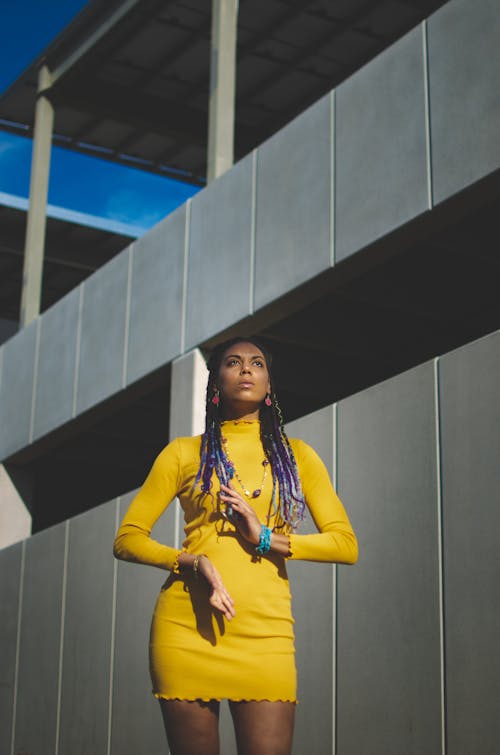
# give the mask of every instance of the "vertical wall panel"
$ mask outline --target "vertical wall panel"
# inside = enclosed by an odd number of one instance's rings
[[[3,363],[5,347],[2,345],[0,345],[0,400],[1,402],[1,397],[2,375]]]
[[[440,392],[441,414],[445,611],[446,683],[448,755],[496,755],[500,750],[500,725],[499,712],[500,690],[500,601],[499,596],[500,574],[499,537],[500,529],[500,334],[496,333],[440,359]]]
[[[12,735],[16,653],[18,630],[18,618],[20,591],[20,577],[23,545],[22,543],[0,550],[0,645],[1,649],[0,664],[0,753],[7,755],[11,750],[11,739]]]
[[[330,564],[324,564],[290,561],[287,566],[291,581],[295,626],[299,705],[296,712],[296,727],[293,752],[299,755],[309,752],[319,755],[332,755],[332,718],[334,713],[333,666],[334,658],[333,633],[335,608],[334,603],[334,567]],[[288,425],[287,432],[290,438],[298,437],[314,447],[332,474],[334,429],[333,406],[315,412]],[[304,534],[317,531],[309,516],[297,533]]]
[[[80,293],[80,286],[72,291],[42,316],[40,324],[40,340],[37,373],[34,422],[33,427],[34,438],[37,438],[71,419],[73,407],[73,395]]]
[[[500,141],[498,137],[500,121],[500,101],[498,85],[500,78],[500,52],[498,18],[498,0],[482,0],[475,2],[468,0],[456,0],[447,3],[428,20],[429,78],[433,186],[434,199],[437,203],[500,167]]]
[[[433,363],[428,363],[340,402],[338,409],[338,475],[340,492],[359,538],[360,560],[352,569],[338,569],[338,626],[337,751],[342,755],[418,755],[441,752],[439,555]]]
[[[84,283],[80,353],[78,361],[78,377],[76,403],[76,412],[81,413],[122,388],[123,368],[129,253],[128,249],[115,257]]]
[[[327,95],[266,142],[258,150],[256,215],[255,290],[254,304],[257,309],[328,268],[331,262],[332,150],[331,96]]]
[[[154,605],[162,584],[170,574],[155,568],[131,563],[119,562],[118,569],[112,710],[111,755],[137,755],[141,753],[157,753],[166,752],[166,739],[159,705],[152,693],[148,659],[149,632]],[[175,539],[175,507],[173,503],[154,527],[151,537],[173,547]],[[120,517],[122,518],[135,493],[122,497],[120,504]]]
[[[20,640],[20,654],[16,711],[15,752],[55,753],[61,631],[61,611],[66,524],[61,524],[27,539],[26,545]]]
[[[341,260],[423,212],[428,207],[425,122],[425,110],[422,29],[418,27],[385,51],[341,85],[336,92],[335,150],[336,164],[336,261]]]
[[[184,248],[186,217],[186,205],[169,216],[134,243],[132,271],[130,313],[127,358],[127,384],[131,382],[152,371],[180,353],[181,339],[183,279],[184,271]]]
[[[250,313],[253,254],[253,203],[252,199],[253,183],[253,154],[251,154],[193,198],[191,208],[186,323],[186,349],[192,348]]]
[[[78,753],[106,754],[108,734],[111,636],[112,621],[114,560],[112,554],[112,547],[115,531],[116,507],[113,502],[94,509],[70,521],[62,676],[60,734],[59,755]]]
[[[221,704],[220,713],[220,724],[219,728],[220,732],[220,747],[221,755],[236,755],[236,741],[232,719],[227,701],[223,701]]]
[[[0,460],[5,458],[29,443],[32,403],[36,340],[37,330],[40,320],[36,320],[28,326],[24,328],[5,344],[3,348],[2,380],[0,388]]]

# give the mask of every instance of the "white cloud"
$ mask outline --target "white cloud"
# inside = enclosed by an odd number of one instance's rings
[[[151,207],[147,206],[147,199],[138,192],[131,189],[123,189],[114,193],[107,202],[104,211],[105,216],[128,224],[132,224],[145,230],[150,228],[163,217],[167,214],[168,208]]]
[[[12,156],[26,151],[30,146],[25,139],[12,135],[6,132],[0,132],[0,159],[6,155]]]

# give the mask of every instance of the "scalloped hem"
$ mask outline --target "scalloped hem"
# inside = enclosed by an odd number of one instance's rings
[[[201,702],[205,703],[214,702],[221,702],[226,699],[230,702],[288,702],[297,705],[298,701],[297,699],[285,698],[253,698],[217,697],[195,697],[193,698],[163,695],[159,693],[153,692],[154,697],[159,700],[169,700],[183,702]]]
[[[177,554],[170,570],[173,574],[179,575],[180,573],[179,557],[184,553],[188,552],[187,551],[186,549],[182,548]]]

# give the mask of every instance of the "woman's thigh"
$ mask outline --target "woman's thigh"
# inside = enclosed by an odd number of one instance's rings
[[[204,702],[200,701],[188,701],[159,699],[171,755],[219,755],[219,710],[220,706],[217,701]]]
[[[238,755],[291,755],[295,710],[295,704],[287,702],[249,701],[247,702],[230,702],[230,708],[234,723],[238,750]]]

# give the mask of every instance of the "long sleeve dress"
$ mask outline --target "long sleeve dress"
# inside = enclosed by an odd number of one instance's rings
[[[158,456],[145,482],[128,509],[115,539],[114,553],[117,558],[157,566],[171,571],[159,595],[153,615],[150,642],[150,667],[154,693],[157,698],[191,700],[296,700],[293,622],[285,556],[270,552],[258,559],[254,548],[239,535],[232,524],[223,518],[218,496],[220,486],[214,474],[211,495],[203,494],[198,486],[192,489],[200,461],[200,436],[174,439]],[[307,506],[319,532],[305,535],[290,533],[290,559],[346,563],[354,563],[357,558],[357,541],[343,506],[332,487],[327,470],[315,451],[303,441],[291,439],[291,444],[297,464]],[[260,496],[250,501],[260,520],[273,526],[271,507],[272,482],[270,472],[262,485],[264,454],[260,439],[260,422],[256,421],[224,421],[221,430],[227,444],[226,448],[241,481],[251,490],[262,487]],[[234,601],[236,615],[230,622],[209,605],[207,586],[203,579],[197,580],[190,570],[179,571],[177,559],[182,552],[207,555],[220,573],[225,586]],[[176,496],[184,512],[185,534],[182,551],[154,541],[150,536],[152,527]]]

